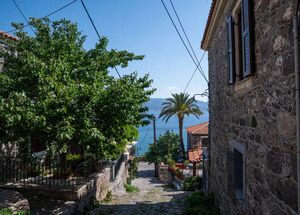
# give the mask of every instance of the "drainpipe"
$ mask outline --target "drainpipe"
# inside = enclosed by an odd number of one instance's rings
[[[297,128],[296,132],[297,150],[297,184],[298,204],[298,214],[300,214],[300,165],[300,96],[300,83],[299,58],[299,52],[298,23],[298,18],[297,11],[293,21],[294,27],[294,47],[295,67],[295,78],[296,98],[296,116]]]

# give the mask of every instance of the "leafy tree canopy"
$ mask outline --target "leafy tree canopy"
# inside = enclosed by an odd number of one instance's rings
[[[85,38],[78,29],[76,24],[64,19],[52,22],[48,19],[31,19],[30,23],[35,31],[35,35],[31,36],[24,32],[21,24],[13,24],[17,30],[16,34],[19,40],[0,54],[5,62],[3,70],[0,74],[0,143],[17,143],[23,145],[27,145],[31,137],[36,137],[45,142],[49,150],[53,153],[62,153],[67,151],[71,143],[80,145],[86,152],[90,152],[102,158],[114,158],[123,150],[126,143],[136,138],[138,126],[148,123],[145,119],[147,108],[142,105],[148,101],[150,96],[155,91],[151,87],[152,80],[146,75],[140,78],[135,72],[118,79],[109,74],[109,70],[115,66],[127,67],[129,62],[135,60],[142,60],[144,56],[138,56],[126,51],[107,50],[108,38],[102,37],[93,49],[87,50],[83,48]]]
[[[148,152],[145,155],[145,160],[150,163],[161,163],[159,162],[168,163],[170,159],[171,160],[177,160],[180,150],[180,139],[178,135],[172,131],[167,130],[163,135],[162,134],[159,138],[156,145],[152,144],[150,144]]]

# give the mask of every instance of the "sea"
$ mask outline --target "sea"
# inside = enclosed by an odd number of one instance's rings
[[[165,101],[165,99],[158,98],[154,98],[149,101],[146,105],[149,109],[148,113],[153,114],[156,118],[156,131],[157,139],[167,130],[171,130],[178,134],[179,134],[179,128],[177,116],[171,117],[167,123],[160,118],[158,118],[162,107],[161,103]],[[139,128],[139,136],[136,145],[136,156],[141,156],[145,154],[148,150],[149,144],[153,144],[154,140],[154,134],[153,123],[149,124],[149,125]],[[183,136],[185,147],[186,149],[187,140],[187,136],[186,129],[187,127],[202,123],[208,121],[209,116],[208,113],[208,107],[206,102],[198,101],[197,102],[198,105],[203,114],[198,118],[194,116],[185,117],[184,122]]]

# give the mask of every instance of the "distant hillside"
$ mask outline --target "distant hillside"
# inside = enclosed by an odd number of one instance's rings
[[[147,102],[145,106],[147,106],[149,108],[149,112],[160,112],[162,108],[162,103],[166,100],[162,98],[151,98],[149,102]],[[202,112],[207,112],[208,110],[208,103],[206,102],[201,101],[197,101],[197,103],[199,107]]]

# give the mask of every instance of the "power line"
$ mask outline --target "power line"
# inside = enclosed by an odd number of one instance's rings
[[[91,16],[90,15],[89,11],[88,10],[83,1],[84,0],[81,0],[81,2],[88,17],[95,31],[98,36],[99,39],[101,39],[101,37],[97,29]],[[117,73],[119,77],[120,79],[121,77],[121,76],[119,72],[115,66],[114,68]]]
[[[64,6],[63,6],[60,8],[52,12],[44,17],[42,18],[45,18],[50,16],[64,9],[69,6],[78,1],[79,0],[73,0],[73,1],[69,3]]]
[[[200,74],[206,79],[207,83],[208,81],[200,64],[202,62],[200,61],[199,61],[197,56],[194,50],[188,37],[184,27],[181,21],[181,19],[180,19],[176,9],[175,8],[174,4],[173,4],[172,0],[169,0],[170,3],[173,9],[173,11],[174,11],[178,21],[184,34],[186,39],[193,54],[197,62],[199,67],[200,67],[201,71],[199,69]]]
[[[100,35],[93,21],[93,20],[90,15],[83,1],[84,0],[81,0],[81,2],[85,10],[86,14],[87,14],[90,21],[95,31],[99,38],[100,38]]]
[[[34,31],[32,27],[29,23],[29,22],[24,14],[18,5],[15,0],[12,0],[14,4],[17,8],[20,13],[26,22],[27,24],[31,29],[34,34]]]
[[[50,13],[43,17],[41,18],[46,18],[62,10],[78,1],[79,0],[74,0],[69,3],[65,5]],[[6,31],[8,33],[15,32],[16,30],[15,28],[14,30]],[[28,22],[27,22],[28,24],[23,26],[22,28],[24,28],[30,26]]]
[[[189,80],[184,90],[184,94],[185,93],[194,76],[197,70],[197,67],[192,74],[192,75]]]
[[[149,124],[147,129],[146,132],[146,133],[141,144],[140,143],[138,148],[140,148],[144,143],[148,135],[150,127],[151,124]]]
[[[199,71],[200,71],[200,69],[197,63],[193,57],[191,53],[183,39],[175,23],[168,10],[163,0],[161,0],[161,4],[162,3],[164,8],[168,15],[175,29],[183,44],[189,55]],[[202,75],[206,82],[208,83],[208,81],[205,76]],[[202,74],[201,71],[200,73]]]
[[[194,76],[197,70],[197,67],[196,67],[193,73],[192,74],[192,75],[189,80],[184,90],[184,94],[185,93]],[[205,54],[205,52],[204,52],[200,60],[198,66],[200,64]]]

